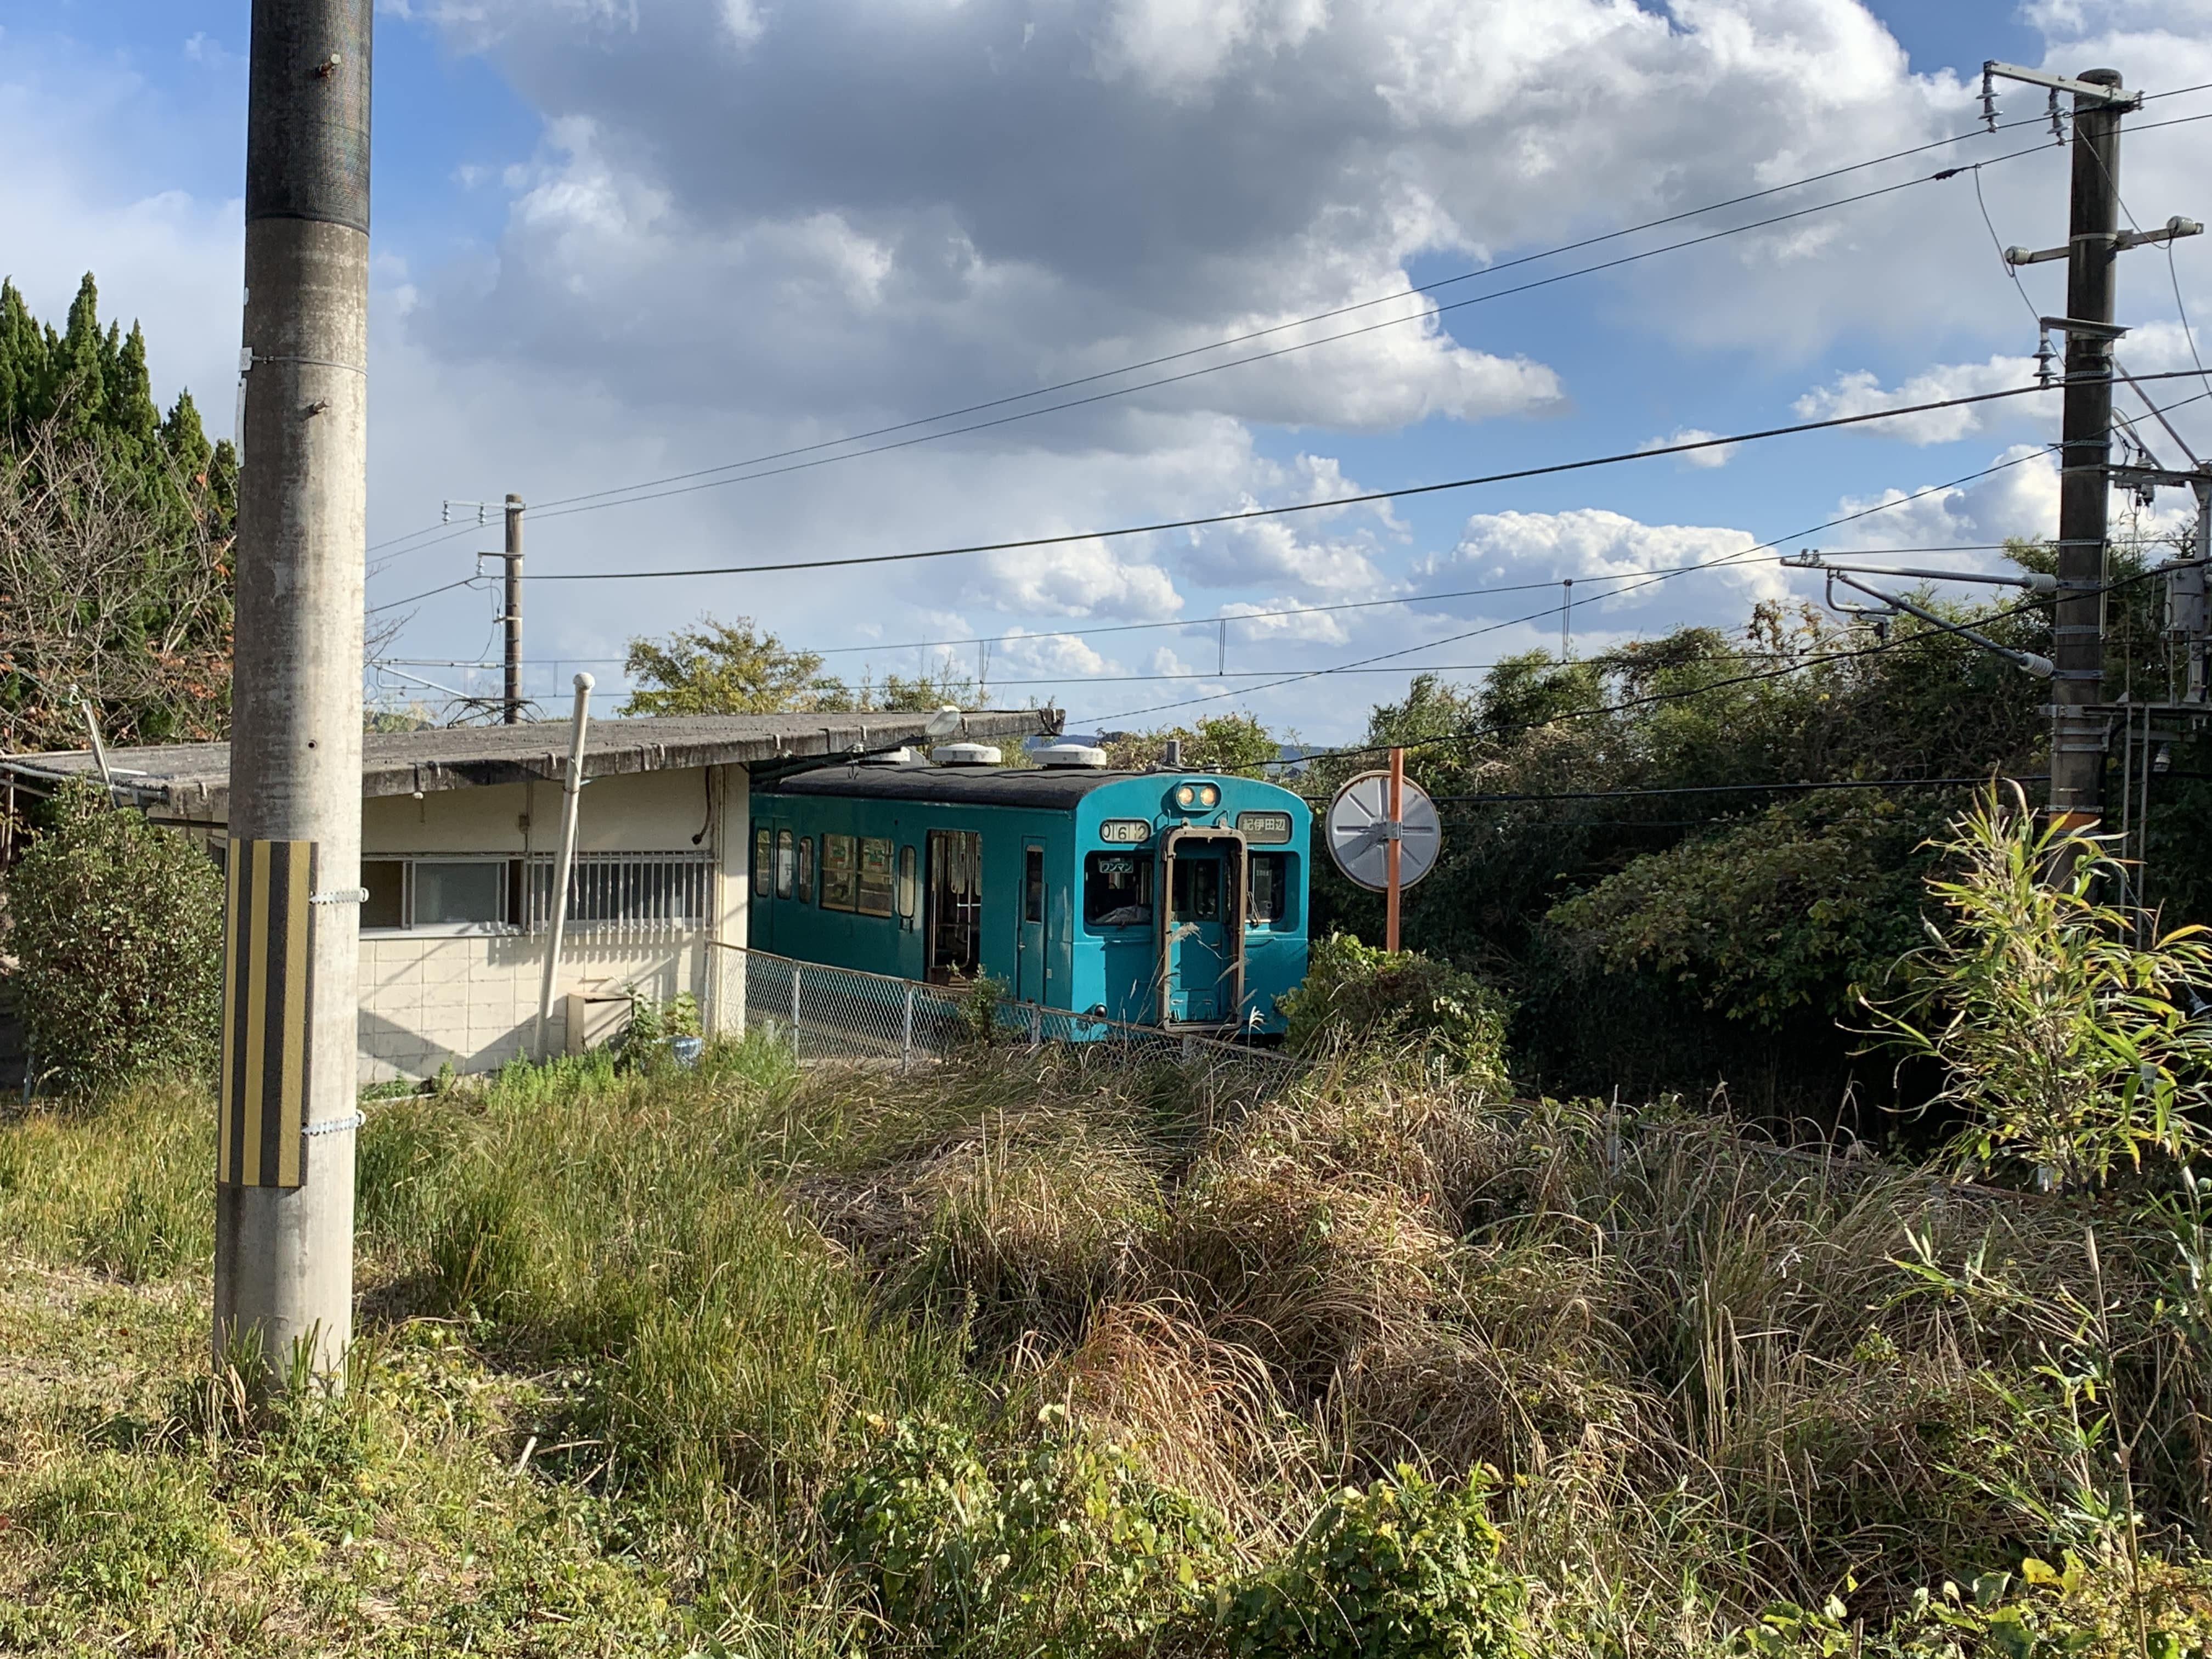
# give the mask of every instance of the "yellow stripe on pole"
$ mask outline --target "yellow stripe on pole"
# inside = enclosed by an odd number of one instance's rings
[[[300,1186],[307,1048],[308,989],[312,933],[311,890],[313,865],[310,843],[290,842],[285,913],[287,942],[283,1006],[282,1135],[278,1142],[277,1185],[288,1188]]]
[[[302,1185],[303,1138],[312,1030],[314,845],[306,842],[243,842],[232,845],[226,923],[223,1074],[217,1178],[226,1183],[293,1188]]]
[[[269,933],[269,895],[272,846],[269,843],[254,843],[250,873],[251,908],[246,944],[246,1045],[241,1111],[245,1132],[241,1176],[242,1184],[258,1186],[264,1184],[262,1151],[267,1023]]]

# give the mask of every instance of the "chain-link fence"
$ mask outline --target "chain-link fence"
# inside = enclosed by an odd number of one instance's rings
[[[1069,1043],[1103,1064],[1174,1062],[1181,1066],[1243,1075],[1264,1088],[1297,1074],[1300,1064],[1278,1050],[1074,1013],[992,995],[984,988],[941,986],[798,960],[747,947],[723,945],[742,962],[746,1027],[772,1033],[800,1060],[878,1061],[908,1068],[988,1047],[1036,1048]]]

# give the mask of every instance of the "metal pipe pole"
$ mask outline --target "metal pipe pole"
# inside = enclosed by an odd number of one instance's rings
[[[245,276],[239,497],[228,851],[232,901],[226,927],[225,1080],[216,1194],[215,1340],[218,1360],[252,1358],[279,1384],[307,1370],[333,1377],[350,1338],[357,1075],[357,964],[366,473],[370,100],[373,0],[252,0],[245,187]]]
[[[512,725],[522,722],[522,633],[521,620],[524,501],[520,496],[511,492],[505,497],[504,606],[504,723]]]
[[[1394,954],[1401,950],[1401,831],[1404,790],[1404,750],[1395,746],[1389,751],[1389,767],[1387,840],[1385,845],[1386,905],[1385,949]]]
[[[75,692],[87,726],[91,747],[110,805],[117,804],[112,771],[98,722],[97,710],[90,699],[80,690]]]
[[[595,683],[589,672],[580,672],[574,677],[574,698],[570,750],[563,782],[564,795],[561,846],[550,896],[550,935],[544,971],[537,1031],[537,1048],[541,1062],[550,1058],[550,1014],[556,975],[563,943],[569,884],[574,860],[589,714],[589,699]]]
[[[2054,624],[2050,814],[2054,823],[2069,829],[2094,829],[2100,817],[2106,745],[2101,721],[2087,708],[2102,701],[2104,580],[2108,527],[2113,343],[2092,332],[2069,330],[2066,345],[2057,569],[2060,584]],[[2119,112],[2107,102],[2076,93],[2073,122],[2067,317],[2074,320],[2110,325],[2114,317],[2114,239],[2118,228]],[[2117,70],[2097,69],[2079,76],[2081,81],[2118,88],[2123,78]]]

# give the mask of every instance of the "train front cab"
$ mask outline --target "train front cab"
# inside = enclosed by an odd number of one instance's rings
[[[1241,780],[1152,775],[1115,781],[1087,796],[1076,815],[1079,938],[1073,1006],[1131,1023],[1272,1034],[1283,1029],[1275,1000],[1302,981],[1306,963],[1304,849],[1309,814],[1298,798],[1274,786]]]

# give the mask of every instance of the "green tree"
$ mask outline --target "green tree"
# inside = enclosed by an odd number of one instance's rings
[[[154,402],[143,333],[100,324],[96,284],[86,276],[61,331],[37,321],[12,283],[0,281],[0,749],[82,747],[85,738],[79,692],[96,707],[107,737],[126,744],[219,737],[227,726],[230,669],[236,464],[229,444],[210,444],[189,393],[181,394],[165,416]]]
[[[2045,738],[2041,686],[1999,658],[1908,617],[1893,622],[1886,643],[1808,608],[1759,606],[1740,631],[1697,627],[1572,662],[1534,652],[1504,661],[1474,686],[1419,677],[1402,702],[1373,710],[1363,752],[1322,759],[1306,776],[1304,793],[1323,798],[1392,744],[1407,745],[1409,775],[1449,804],[1438,867],[1405,899],[1406,943],[1478,972],[1510,994],[1516,1066],[1531,1082],[1553,1091],[1763,1089],[1776,1114],[1831,1113],[1861,1067],[1836,1019],[1859,984],[1917,937],[1923,842],[1971,794],[1971,786],[1929,789],[1917,781],[2035,769]],[[1317,854],[1312,925],[1381,938],[1381,901],[1342,882]],[[2048,653],[2047,611],[2013,600],[1953,611],[2011,646]],[[1807,782],[1860,787],[1799,792]]]
[[[678,630],[664,640],[632,638],[625,668],[635,688],[622,712],[627,716],[803,712],[847,708],[852,694],[842,683],[822,674],[822,656],[787,647],[776,635],[758,629],[749,617],[726,623],[708,616],[694,628]]]
[[[168,1070],[205,1074],[216,1063],[221,1002],[222,880],[212,862],[180,833],[153,827],[136,810],[111,808],[102,792],[84,783],[64,784],[46,808],[47,822],[5,884],[9,949],[18,960],[15,991],[35,1065],[41,1075],[70,1091],[94,1089],[143,1073]]]
[[[1199,720],[1192,725],[1162,727],[1143,732],[1110,734],[1105,744],[1110,767],[1127,771],[1161,764],[1170,740],[1180,740],[1185,769],[1254,777],[1275,776],[1270,763],[1278,762],[1283,744],[1255,716],[1246,713],[1231,713]]]

